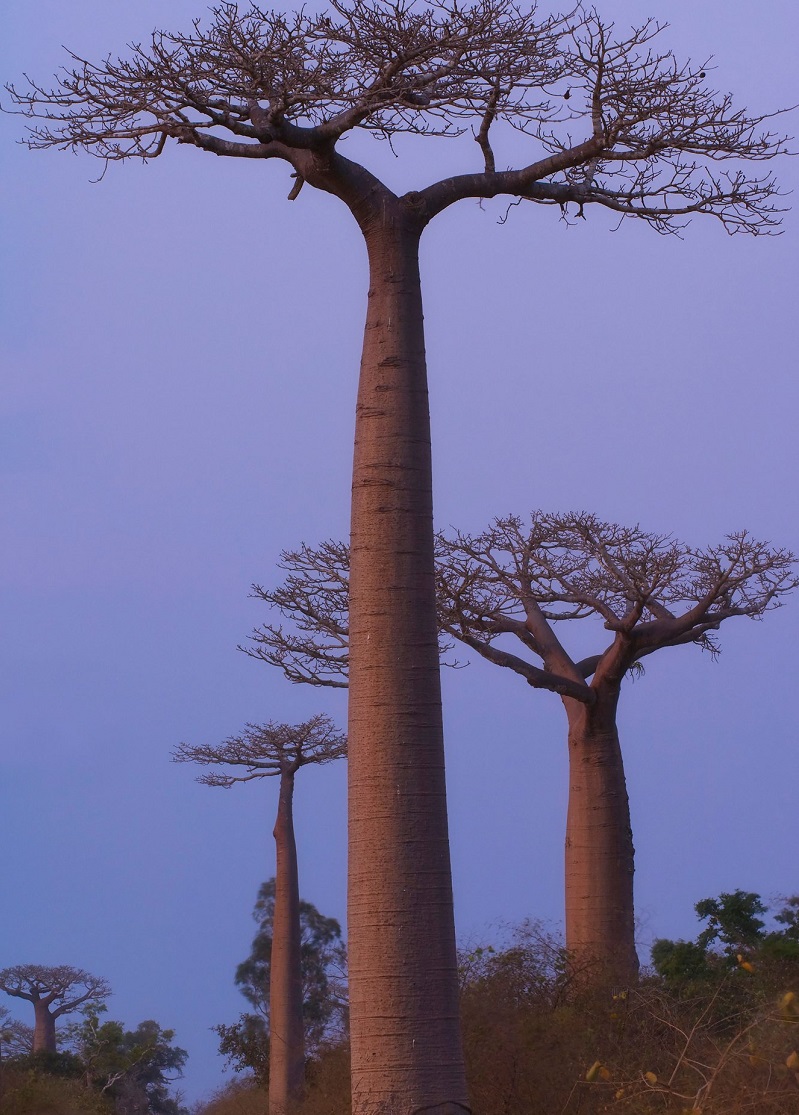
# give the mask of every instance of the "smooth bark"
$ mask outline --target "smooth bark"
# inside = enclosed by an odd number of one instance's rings
[[[435,1110],[440,1115],[468,1110],[460,1035],[457,972],[446,801],[434,575],[430,433],[418,250],[421,223],[408,203],[386,198],[362,224],[369,256],[370,284],[356,417],[351,534],[349,754],[349,963],[354,1111],[411,1114]]]
[[[566,947],[592,984],[627,984],[635,979],[639,965],[635,947],[633,891],[634,853],[627,788],[616,722],[617,693],[600,692],[592,705],[564,698],[568,718],[569,788],[565,853],[565,899]]]
[[[269,1115],[284,1115],[301,1099],[304,1088],[305,1064],[301,954],[300,903],[296,844],[293,820],[294,770],[281,772],[278,811],[274,831],[276,851],[275,902],[274,909],[270,975]]]
[[[49,1008],[49,1001],[40,998],[32,999],[35,1013],[35,1023],[33,1041],[33,1053],[43,1051],[53,1053],[57,1050],[56,1041],[55,1018]]]

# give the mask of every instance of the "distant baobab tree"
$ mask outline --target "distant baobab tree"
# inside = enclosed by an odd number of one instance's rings
[[[469,1109],[458,1021],[458,986],[447,822],[435,604],[431,456],[419,256],[421,234],[432,220],[458,201],[499,197],[581,215],[600,208],[672,234],[694,215],[713,216],[728,232],[769,233],[779,224],[779,194],[773,175],[749,170],[785,152],[785,140],[770,130],[770,114],[749,115],[709,84],[704,65],[678,61],[658,40],[663,26],[649,19],[624,34],[581,5],[551,17],[510,0],[331,0],[326,11],[311,5],[289,14],[223,1],[186,33],[155,31],[149,43],[130,46],[126,57],[89,62],[74,54],[51,88],[34,81],[9,90],[18,111],[31,118],[29,146],[87,151],[108,162],[151,159],[184,144],[216,156],[271,161],[291,173],[290,200],[306,185],[337,197],[350,211],[363,237],[369,261],[369,296],[356,414],[351,533],[349,927],[353,1094],[358,1115],[393,1109],[400,1115],[435,1109],[438,1115]],[[398,196],[368,168],[341,153],[340,144],[352,132],[388,139],[403,134],[431,139],[473,133],[476,170],[447,176]]]
[[[301,910],[296,843],[293,818],[293,797],[296,772],[303,766],[327,763],[346,755],[346,738],[326,715],[318,715],[298,725],[270,722],[263,725],[248,724],[243,732],[215,746],[181,744],[173,754],[173,760],[220,768],[199,776],[198,781],[207,785],[229,788],[235,784],[270,777],[279,777],[279,800],[274,832],[276,855],[269,994],[270,1043],[269,1048],[269,1110],[275,1115],[285,1115],[302,1096],[305,1076],[305,1048],[303,1006]]]
[[[93,976],[83,970],[64,965],[54,967],[26,964],[3,969],[0,973],[0,989],[10,995],[33,1003],[35,1018],[32,1047],[34,1053],[41,1051],[56,1053],[56,1019],[75,1010],[87,1003],[98,1003],[112,993],[107,980]]]
[[[731,535],[720,545],[697,550],[666,536],[604,522],[591,514],[535,514],[526,526],[518,516],[499,519],[484,533],[437,535],[437,576],[440,640],[455,639],[495,664],[512,670],[535,689],[547,689],[561,696],[568,719],[569,790],[565,878],[566,946],[580,968],[612,982],[633,979],[638,967],[634,938],[633,872],[634,856],[627,790],[617,727],[617,706],[623,679],[647,656],[664,647],[693,643],[715,654],[718,649],[713,634],[724,620],[737,616],[761,617],[799,584],[793,554],[754,540],[746,531]],[[327,541],[316,549],[306,546],[282,553],[281,566],[289,575],[276,590],[253,585],[254,594],[279,611],[290,624],[266,624],[254,630],[247,652],[281,667],[290,680],[345,687],[348,667],[346,591],[349,563],[346,544]],[[578,660],[569,655],[555,629],[561,621],[594,618],[612,635],[601,652]]]

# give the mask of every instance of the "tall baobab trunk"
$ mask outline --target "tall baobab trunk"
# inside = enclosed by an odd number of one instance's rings
[[[595,705],[585,705],[568,697],[564,699],[569,721],[569,786],[565,862],[566,947],[578,961],[591,963],[591,982],[626,983],[634,979],[639,967],[635,948],[633,890],[634,852],[626,782],[615,719],[618,692],[606,693],[599,689]]]
[[[431,452],[418,249],[420,231],[406,207],[384,200],[381,213],[363,224],[369,256],[370,285],[356,417],[351,534],[349,718],[349,961],[354,1112],[405,1115],[435,1110],[437,1115],[468,1110],[461,1044],[446,797],[434,586]]]
[[[270,970],[270,999],[269,1104],[270,1115],[284,1115],[301,1098],[304,1088],[305,1059],[301,959],[301,940],[297,854],[293,820],[294,771],[283,771],[280,777],[279,805],[274,831],[276,851],[275,899]]]
[[[34,1053],[41,1051],[55,1053],[57,1048],[56,1041],[55,1018],[49,1009],[49,1004],[45,999],[37,998],[33,1000],[35,1016],[35,1023],[32,1048]]]

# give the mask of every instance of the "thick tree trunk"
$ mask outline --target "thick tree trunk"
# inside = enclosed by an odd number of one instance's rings
[[[566,946],[591,983],[626,984],[635,979],[639,964],[635,948],[633,889],[634,853],[627,790],[615,717],[617,695],[600,695],[592,707],[564,698],[569,718],[569,793],[565,856]]]
[[[33,1053],[43,1051],[56,1053],[56,1040],[55,1019],[49,1009],[49,1004],[40,999],[33,1001],[35,1016],[35,1024],[33,1040]]]
[[[270,1115],[285,1115],[302,1096],[304,1085],[305,1062],[301,957],[300,903],[296,846],[293,821],[294,774],[285,772],[281,774],[278,811],[274,832],[276,847],[275,899],[270,970],[270,1001],[269,1102]]]
[[[448,833],[434,583],[430,435],[418,253],[419,232],[400,205],[386,206],[382,217],[365,230],[369,255],[370,286],[356,421],[351,534],[349,722],[349,959],[352,1055],[353,1109],[359,1115],[407,1115],[435,1110],[438,1115],[468,1110],[460,1036],[457,973]]]

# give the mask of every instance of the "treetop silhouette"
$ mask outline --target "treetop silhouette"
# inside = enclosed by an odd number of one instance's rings
[[[785,138],[767,129],[773,113],[750,115],[708,84],[709,63],[678,62],[669,49],[654,44],[666,26],[650,18],[623,35],[591,8],[579,4],[567,15],[545,15],[507,0],[484,0],[461,7],[455,0],[416,3],[403,0],[332,0],[326,13],[300,9],[290,14],[227,2],[212,7],[210,22],[195,20],[191,32],[154,31],[149,44],[133,43],[127,56],[93,63],[75,54],[52,88],[29,79],[26,87],[7,87],[20,111],[34,120],[28,139],[31,148],[82,148],[107,161],[156,158],[170,139],[222,156],[283,160],[291,165],[296,179],[289,196],[295,199],[304,182],[340,196],[363,219],[370,211],[361,191],[382,194],[387,189],[352,162],[333,153],[340,138],[358,128],[388,140],[399,133],[451,137],[470,130],[480,149],[482,169],[442,180],[404,197],[422,224],[461,198],[504,195],[559,206],[596,204],[649,222],[660,232],[674,232],[691,213],[713,212],[729,231],[768,232],[780,221],[773,176],[713,169],[727,160],[766,161],[786,151]],[[532,160],[498,171],[493,134],[504,123],[527,139]]]
[[[271,721],[263,725],[247,724],[243,732],[229,737],[218,745],[192,745],[182,742],[175,750],[172,757],[174,762],[193,762],[203,766],[222,768],[209,771],[197,777],[197,781],[206,785],[230,788],[235,784],[265,777],[286,775],[292,777],[301,767],[311,764],[324,764],[346,756],[346,736],[339,732],[330,718],[323,714],[317,714],[301,724],[291,725]],[[244,773],[238,773],[238,768],[244,768]]]
[[[603,683],[618,681],[644,657],[663,647],[694,643],[716,655],[720,651],[714,633],[724,620],[737,616],[761,617],[766,611],[781,606],[782,598],[799,585],[794,554],[753,538],[747,531],[734,532],[719,544],[702,549],[683,545],[672,537],[608,523],[591,514],[551,514],[534,511],[527,526],[517,515],[499,519],[483,534],[438,535],[439,615],[442,628],[483,656],[522,675],[534,687],[547,689],[592,705]],[[603,652],[577,661],[569,656],[551,624],[597,616],[612,638]],[[544,669],[495,645],[502,635],[515,635],[529,652],[541,661]]]

